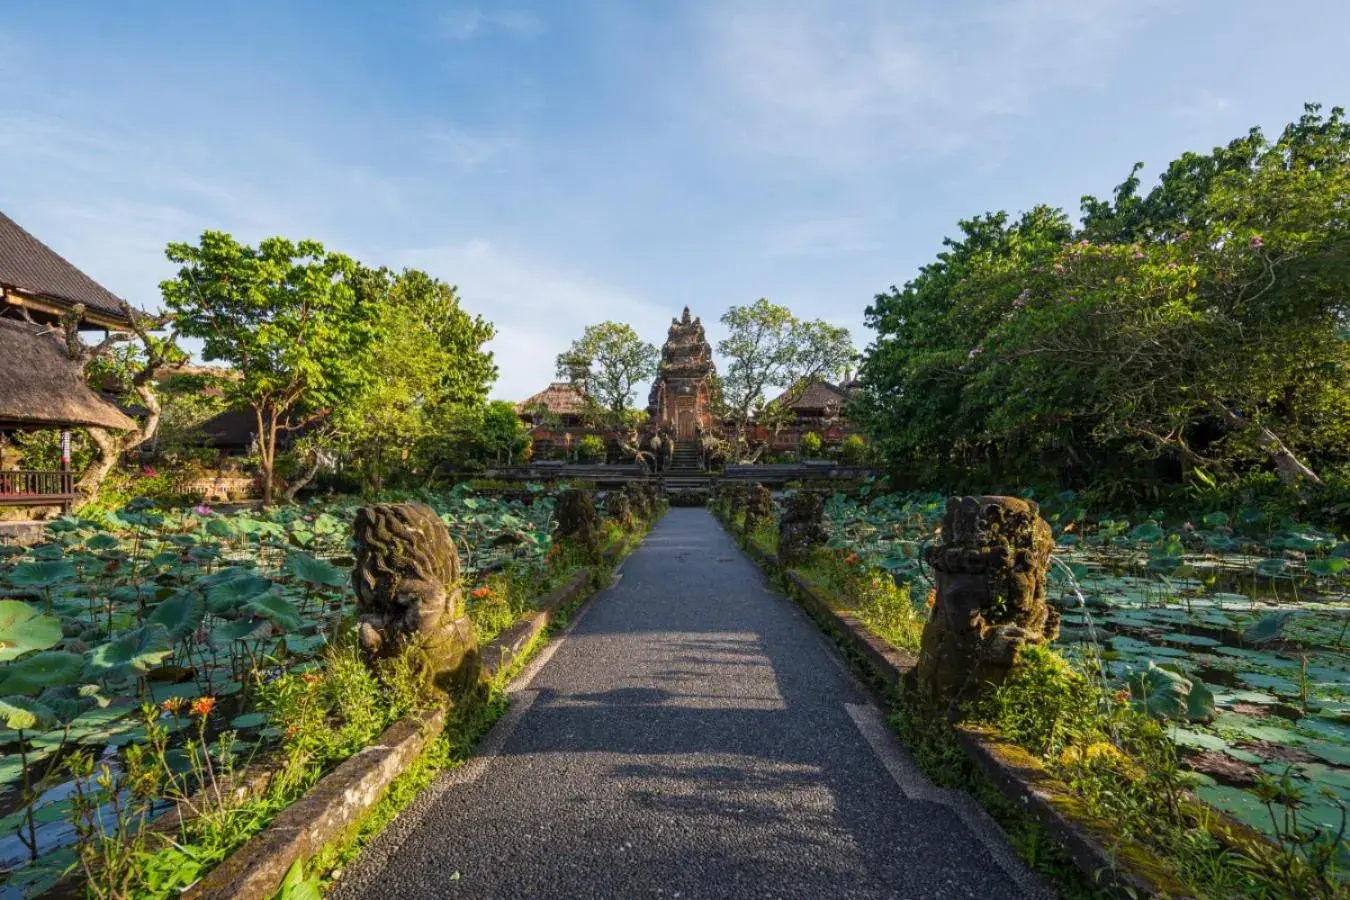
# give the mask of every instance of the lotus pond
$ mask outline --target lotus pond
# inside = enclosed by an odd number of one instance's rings
[[[1268,835],[1296,826],[1338,832],[1350,791],[1350,545],[1342,537],[1293,521],[1269,521],[1258,508],[1212,513],[1167,528],[1155,518],[1137,522],[1091,517],[1070,491],[1040,505],[1057,541],[1051,572],[1051,598],[1061,609],[1060,650],[1086,668],[1100,666],[1119,690],[1128,691],[1134,703],[1165,722],[1185,766],[1193,771],[1198,795]],[[913,602],[923,603],[932,587],[921,553],[934,540],[946,503],[936,494],[891,494],[855,500],[837,494],[825,506],[832,547],[847,548],[910,585]],[[1261,775],[1286,776],[1303,796],[1286,821],[1273,822],[1270,808],[1256,797]]]
[[[285,672],[311,668],[355,603],[349,582],[351,523],[357,504],[340,502],[254,513],[216,514],[206,507],[164,513],[138,503],[99,520],[65,517],[50,523],[43,542],[31,547],[0,546],[0,896],[7,900],[39,892],[63,864],[73,861],[70,815],[73,787],[62,761],[74,749],[87,748],[112,761],[123,746],[146,739],[140,707],[213,698],[212,729],[235,732],[234,749],[242,759],[281,733],[251,706],[252,685]],[[462,489],[443,495],[418,497],[436,508],[458,544],[467,585],[480,583],[505,567],[543,569],[552,543],[554,501],[536,488],[533,502],[497,500]],[[168,730],[187,727],[190,718],[173,716],[163,720]]]

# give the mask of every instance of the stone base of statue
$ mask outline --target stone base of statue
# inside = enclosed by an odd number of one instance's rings
[[[913,680],[922,702],[954,719],[960,718],[962,708],[1002,684],[1024,645],[1054,640],[1058,633],[1058,613],[1046,602],[1046,579],[1053,542],[1049,525],[1039,517],[1036,505],[1018,497],[950,497],[942,524],[941,543],[927,551],[926,558],[936,573],[936,596],[931,618],[923,632],[919,658]]]
[[[591,494],[585,491],[567,490],[559,494],[556,509],[559,538],[579,548],[589,562],[599,560],[601,549],[601,522]]]
[[[352,579],[357,598],[356,613],[359,642],[371,663],[409,652],[414,654],[430,690],[452,701],[480,689],[483,684],[481,661],[472,621],[467,615],[459,584],[459,565],[456,548],[443,522],[431,507],[417,503],[383,503],[360,507],[354,520],[355,564]]]

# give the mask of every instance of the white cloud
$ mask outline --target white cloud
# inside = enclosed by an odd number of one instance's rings
[[[554,380],[554,360],[588,325],[607,320],[627,321],[642,336],[659,344],[664,338],[671,310],[641,299],[580,272],[562,268],[501,247],[489,240],[477,238],[461,243],[400,251],[393,255],[397,265],[421,268],[441,279],[461,286],[460,295],[466,309],[483,315],[497,327],[498,334],[491,344],[501,376],[492,393],[495,398],[518,400],[535,393]]]
[[[858,216],[840,216],[808,219],[774,226],[769,229],[764,238],[764,253],[770,257],[814,257],[857,253],[879,246],[871,235],[872,223],[869,218]]]
[[[447,125],[436,125],[429,130],[427,136],[430,143],[430,155],[433,161],[450,165],[464,174],[488,167],[495,167],[519,156],[522,152],[522,143],[514,137],[494,135],[476,135],[459,128]]]
[[[458,8],[445,13],[440,20],[441,35],[451,40],[464,41],[472,39],[486,31],[496,29],[526,37],[536,36],[544,30],[543,22],[530,12],[522,10],[496,10],[489,12],[476,8]]]
[[[1111,63],[1161,0],[985,0],[970,12],[944,7],[940,18],[919,5],[867,0],[729,0],[706,8],[698,22],[701,46],[690,106],[694,115],[709,121],[715,135],[752,152],[807,162],[838,172],[902,156],[940,154],[970,145],[986,134],[988,120],[1027,113],[1042,94],[1091,84],[1109,74]]]

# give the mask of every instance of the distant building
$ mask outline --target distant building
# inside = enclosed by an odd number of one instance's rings
[[[516,404],[516,413],[529,428],[534,445],[534,459],[543,460],[564,453],[584,435],[601,433],[585,424],[584,416],[588,406],[586,394],[578,387],[566,382],[553,382],[547,388]]]
[[[686,306],[680,319],[673,319],[663,348],[659,371],[650,391],[648,411],[652,425],[659,429],[670,429],[675,433],[677,442],[692,440],[698,431],[711,432],[714,424],[712,410],[711,379],[715,374],[712,352],[699,317],[691,320],[690,309]]]
[[[808,433],[818,434],[825,448],[837,446],[859,430],[843,415],[846,405],[859,388],[859,382],[846,377],[844,384],[836,385],[823,379],[814,381],[803,389],[795,399],[790,398],[793,391],[785,391],[772,401],[772,405],[784,407],[791,413],[788,421],[776,430],[763,424],[755,424],[754,441],[768,443],[771,452],[791,452],[797,449],[803,436]]]
[[[127,331],[132,321],[123,302],[0,212],[0,505],[67,507],[76,497],[68,453],[69,438],[62,436],[62,468],[52,471],[13,468],[4,449],[5,437],[17,431],[55,428],[67,433],[73,428],[135,429],[135,423],[113,403],[88,387],[78,366],[68,357],[60,322],[79,308],[78,327],[82,330]]]

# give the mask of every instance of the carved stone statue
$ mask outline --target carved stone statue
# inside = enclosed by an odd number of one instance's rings
[[[828,536],[825,528],[823,502],[819,493],[799,489],[787,499],[779,524],[779,536],[778,553],[780,561],[786,565],[797,565],[808,561],[814,549],[824,544]]]
[[[607,517],[614,520],[627,529],[633,522],[634,515],[629,495],[622,491],[613,491],[606,496],[605,508]]]
[[[430,687],[452,700],[478,688],[482,682],[481,660],[471,619],[467,616],[459,584],[459,566],[456,548],[444,524],[431,508],[421,503],[382,503],[360,507],[354,520],[355,562],[352,580],[356,595],[358,634],[361,647],[372,661],[397,655],[413,645]]]
[[[1054,640],[1058,633],[1059,613],[1046,602],[1046,579],[1053,542],[1049,525],[1039,517],[1037,505],[1017,497],[950,497],[942,525],[942,543],[928,550],[925,557],[936,573],[936,598],[930,621],[925,626],[915,678],[920,697],[936,709],[944,709],[949,717],[958,717],[961,705],[993,689],[1005,679],[1023,645]]]
[[[601,523],[590,492],[577,490],[568,490],[559,493],[556,510],[559,537],[581,549],[588,560],[595,561],[600,557]]]
[[[762,484],[756,483],[749,491],[745,501],[745,513],[743,533],[748,538],[761,523],[768,520],[772,514],[772,492]]]

